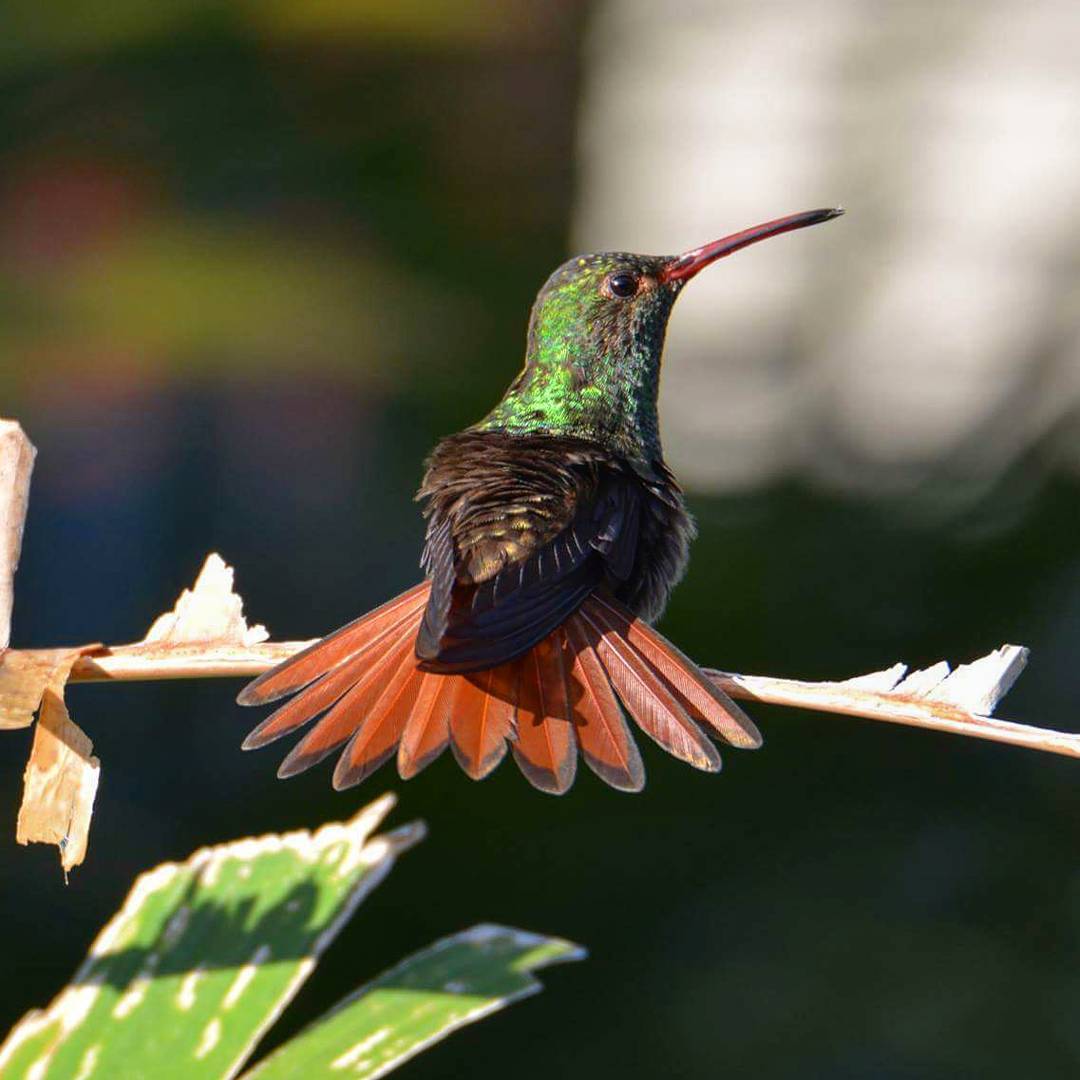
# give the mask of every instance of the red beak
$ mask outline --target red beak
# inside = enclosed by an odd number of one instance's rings
[[[770,237],[830,220],[843,214],[843,208],[827,208],[798,213],[770,221],[730,235],[675,257],[658,276],[662,283],[687,281],[705,267],[719,259],[759,241]]]

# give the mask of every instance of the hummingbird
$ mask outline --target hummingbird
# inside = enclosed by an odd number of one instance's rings
[[[422,582],[306,648],[248,684],[237,698],[242,706],[287,699],[251,731],[242,747],[256,749],[316,721],[281,762],[278,777],[294,776],[339,750],[332,783],[338,791],[359,783],[394,756],[402,779],[416,775],[449,747],[467,776],[482,780],[511,752],[526,780],[545,793],[562,794],[573,785],[579,756],[606,784],[625,792],[642,790],[646,773],[627,718],[672,755],[703,771],[718,771],[722,762],[712,738],[746,749],[761,746],[761,735],[742,710],[653,626],[686,568],[695,528],[679,485],[663,458],[657,407],[662,354],[669,315],[685,284],[711,263],[763,239],[830,220],[844,211],[829,208],[781,217],[672,257],[603,252],[571,258],[548,278],[531,309],[524,367],[486,418],[440,441],[429,456],[417,497],[426,520]]]

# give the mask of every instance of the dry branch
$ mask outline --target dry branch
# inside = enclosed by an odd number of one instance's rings
[[[46,688],[53,681],[57,672],[62,672],[61,690],[75,662],[84,651],[101,648],[95,645],[70,648],[31,650],[5,650],[0,653],[0,730],[24,728],[31,725]]]
[[[811,682],[706,671],[722,690],[736,698],[862,718],[956,734],[1073,757],[1080,757],[1080,733],[1063,732],[993,718],[990,713],[1026,664],[1027,650],[1022,647],[1006,645],[970,664],[951,670],[945,661],[903,678],[907,667],[900,663],[885,671],[840,682]]]
[[[192,589],[183,591],[172,610],[158,617],[140,642],[108,648],[103,646],[83,652],[72,669],[70,681],[135,681],[258,675],[303,647],[310,642],[269,642],[265,626],[249,626],[244,618],[242,601],[233,588],[234,571],[214,552],[206,560]]]
[[[10,420],[0,420],[0,650],[6,649],[10,641],[10,624],[13,600],[13,579],[18,563],[29,492],[31,474],[36,451],[18,423]]]
[[[905,664],[840,682],[811,682],[706,670],[725,692],[739,699],[852,716],[958,734],[1080,758],[1080,733],[1061,732],[997,719],[990,715],[1024,668],[1028,650],[1008,644],[971,663],[952,669],[944,660],[930,668],[909,674]],[[133,681],[207,677],[254,677],[312,643],[259,641],[246,645],[233,641],[172,644],[145,642],[86,652],[75,661],[70,681]],[[200,583],[215,560],[225,569],[217,555],[211,555],[200,577]]]

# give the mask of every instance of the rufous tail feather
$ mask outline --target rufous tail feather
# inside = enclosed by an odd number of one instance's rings
[[[450,737],[453,754],[461,768],[474,780],[483,779],[499,765],[507,752],[508,744],[515,736],[514,724],[522,662],[515,661],[486,671],[462,676],[432,676],[436,678],[456,679],[457,685],[450,716]]]
[[[403,779],[414,777],[449,746],[462,769],[475,780],[489,775],[510,751],[522,773],[538,790],[563,794],[574,782],[578,753],[596,775],[617,790],[640,791],[645,783],[644,766],[625,716],[666,750],[700,770],[717,771],[721,758],[708,734],[739,747],[759,747],[762,738],[749,718],[669,641],[606,594],[595,593],[555,631],[521,657],[484,671],[468,674],[440,674],[420,669],[414,648],[429,590],[426,581],[301,652],[245,687],[238,699],[241,704],[261,704],[292,695],[247,736],[245,750],[261,747],[319,718],[282,761],[278,775],[289,778],[340,750],[332,781],[336,789],[357,785],[394,755]]]

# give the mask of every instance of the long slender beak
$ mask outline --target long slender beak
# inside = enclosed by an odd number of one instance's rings
[[[705,267],[719,259],[759,241],[787,232],[828,221],[843,214],[843,208],[825,208],[794,214],[757,225],[702,246],[675,257],[658,276],[662,283],[687,281]]]

